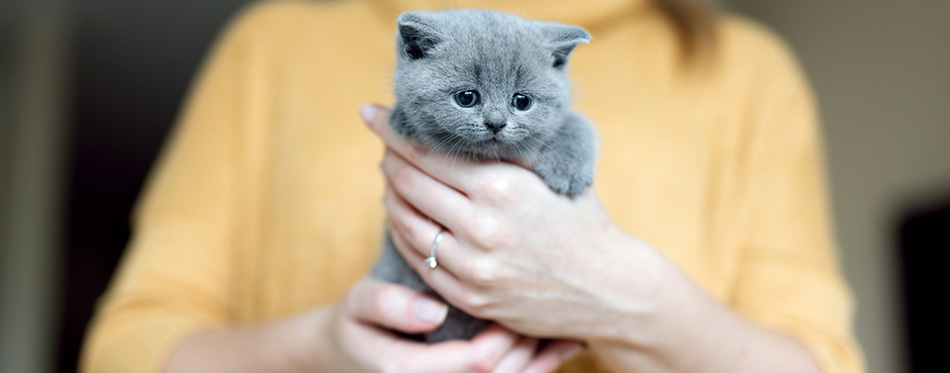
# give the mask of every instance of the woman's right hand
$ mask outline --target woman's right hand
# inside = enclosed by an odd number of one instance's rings
[[[447,309],[445,304],[403,286],[366,279],[356,283],[349,291],[342,301],[333,306],[317,310],[296,320],[295,332],[304,337],[297,361],[301,362],[301,368],[314,371],[377,372],[444,372],[448,371],[503,372],[549,372],[556,369],[581,348],[576,341],[555,341],[536,353],[538,339],[518,335],[498,325],[492,325],[470,341],[451,341],[430,345],[399,338],[386,329],[412,333],[420,333],[436,329],[444,320]]]

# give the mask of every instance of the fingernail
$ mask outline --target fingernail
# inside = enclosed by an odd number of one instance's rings
[[[364,121],[368,123],[372,121],[378,109],[377,109],[375,105],[369,104],[365,104],[360,107],[359,112]]]
[[[581,345],[577,344],[570,347],[563,352],[562,355],[563,360],[566,361],[572,358],[579,353],[582,349]]]
[[[413,306],[415,314],[419,319],[438,324],[441,324],[444,320],[448,312],[448,308],[446,304],[427,298],[420,298],[415,301]]]

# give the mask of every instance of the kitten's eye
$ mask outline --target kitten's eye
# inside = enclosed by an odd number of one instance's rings
[[[460,92],[455,95],[455,99],[459,106],[467,108],[471,107],[478,103],[479,99],[479,93],[474,90],[469,90]]]
[[[532,100],[529,96],[520,93],[515,93],[512,98],[512,104],[518,111],[524,111],[531,107]]]

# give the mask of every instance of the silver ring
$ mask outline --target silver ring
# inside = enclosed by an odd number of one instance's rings
[[[444,230],[440,230],[434,239],[432,245],[430,249],[430,256],[425,259],[425,263],[429,266],[430,269],[435,269],[438,264],[436,258],[436,254],[438,246],[443,236]]]

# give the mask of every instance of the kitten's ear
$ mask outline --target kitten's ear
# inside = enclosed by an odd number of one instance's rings
[[[590,33],[583,28],[578,26],[564,25],[556,23],[547,23],[544,28],[544,32],[547,37],[552,50],[552,54],[554,58],[553,67],[560,69],[565,66],[572,51],[581,43],[589,43],[591,39]]]
[[[435,28],[431,19],[424,12],[404,12],[398,17],[397,24],[399,36],[399,48],[401,53],[409,59],[414,60],[424,58],[439,43],[444,39]]]

